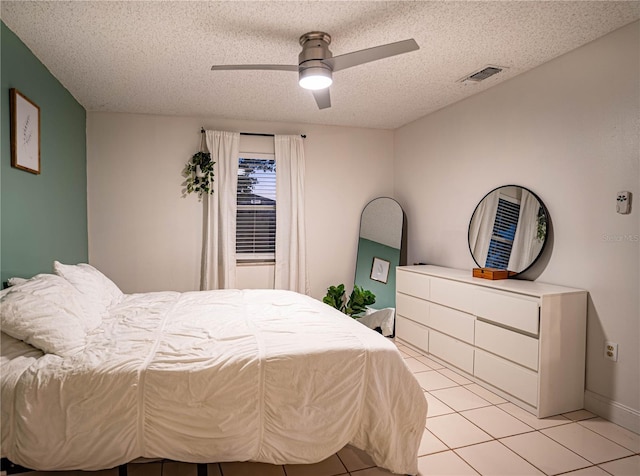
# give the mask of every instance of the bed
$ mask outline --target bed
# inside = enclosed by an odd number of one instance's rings
[[[54,263],[55,274],[42,274],[2,292],[1,444],[2,456],[25,467],[42,470],[96,470],[114,467],[141,458],[160,458],[193,463],[236,461],[255,461],[275,464],[312,463],[323,460],[349,444],[367,452],[378,466],[400,474],[417,474],[417,453],[426,418],[426,400],[419,386],[393,342],[319,301],[293,292],[272,290],[226,290],[191,292],[159,292],[125,295],[104,275],[90,265],[66,265]]]

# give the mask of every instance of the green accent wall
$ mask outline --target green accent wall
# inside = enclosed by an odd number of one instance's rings
[[[12,276],[29,277],[37,273],[52,272],[53,260],[69,263],[88,262],[86,146],[86,111],[8,27],[0,21],[1,67],[1,95],[0,196],[0,265],[2,283]],[[10,130],[10,88],[15,88],[40,107],[41,133],[41,173],[37,175],[11,167]]]
[[[376,297],[376,303],[370,307],[378,309],[390,307],[395,308],[396,268],[400,262],[400,250],[363,238],[359,238],[356,268],[355,284],[362,287],[366,290],[371,291]],[[374,257],[381,258],[390,262],[387,284],[370,279],[372,266]]]

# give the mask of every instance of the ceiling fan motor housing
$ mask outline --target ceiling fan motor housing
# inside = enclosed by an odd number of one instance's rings
[[[332,68],[322,60],[332,58],[332,53],[329,49],[331,38],[329,34],[322,32],[310,32],[301,36],[299,40],[302,50],[299,55],[299,78],[302,79],[307,76],[318,74],[325,76],[331,77]]]

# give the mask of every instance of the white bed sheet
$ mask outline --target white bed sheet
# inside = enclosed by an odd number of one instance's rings
[[[39,358],[43,356],[43,352],[0,331],[0,428],[0,457],[6,457],[5,442],[9,441],[10,436],[9,431],[13,424],[12,420],[14,416],[13,407],[16,385],[23,372],[36,362]]]
[[[314,299],[287,291],[259,290],[222,290],[184,293],[168,292],[128,295],[88,337],[86,351],[68,359],[44,354],[21,342],[2,349],[2,451],[11,461],[37,470],[105,469],[140,458],[162,458],[195,463],[249,460],[277,464],[318,462],[350,443],[368,453],[377,465],[396,473],[417,474],[417,452],[426,416],[426,402],[422,391],[392,342],[352,319]]]

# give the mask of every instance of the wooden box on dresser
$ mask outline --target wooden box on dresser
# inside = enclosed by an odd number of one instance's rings
[[[460,371],[472,380],[541,418],[583,408],[584,395],[587,291],[537,282],[511,279],[495,281],[472,277],[469,271],[426,265],[398,267],[396,277],[396,337],[448,366]]]

